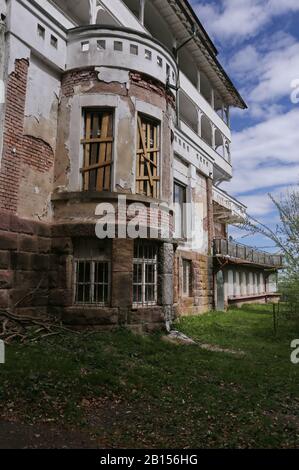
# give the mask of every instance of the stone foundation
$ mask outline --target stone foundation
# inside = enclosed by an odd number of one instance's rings
[[[23,220],[12,214],[1,212],[0,219],[0,308],[9,309],[20,315],[27,315],[39,317],[52,316],[75,328],[113,328],[125,326],[133,330],[149,332],[158,329],[165,329],[167,323],[173,319],[173,244],[157,241],[159,249],[158,278],[158,306],[133,308],[133,269],[134,241],[117,239],[100,241],[94,237],[94,224],[70,225],[49,225],[32,221]],[[85,244],[92,240],[103,245],[110,257],[111,267],[111,292],[109,304],[105,307],[74,305],[74,260],[76,245],[80,239]]]
[[[175,273],[174,294],[176,306],[176,312],[178,316],[193,315],[204,313],[212,309],[213,307],[213,262],[211,257],[194,252],[189,252],[181,250],[177,250],[175,260]],[[192,280],[191,297],[184,298],[182,290],[182,264],[184,259],[192,262]]]
[[[23,220],[12,214],[1,212],[0,217],[0,308],[6,309],[9,308],[20,314],[43,316],[48,313],[49,282],[49,269],[51,262],[51,227],[45,224],[31,221]]]

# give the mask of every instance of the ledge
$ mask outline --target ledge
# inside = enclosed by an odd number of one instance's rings
[[[243,296],[230,296],[228,297],[228,301],[242,301],[267,298],[271,298],[281,297],[282,294],[280,293],[265,293],[261,294],[255,294]]]
[[[148,197],[142,195],[134,194],[111,192],[81,191],[71,192],[63,191],[65,192],[53,193],[51,199],[53,202],[70,201],[80,201],[84,202],[109,200],[112,201],[118,201],[119,196],[125,196],[128,202],[141,202],[149,205],[152,204],[166,204],[166,202],[159,199],[148,198]]]

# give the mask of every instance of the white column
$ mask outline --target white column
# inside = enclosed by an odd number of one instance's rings
[[[213,87],[211,90],[211,106],[213,109],[214,111],[215,109],[215,93]]]
[[[90,24],[96,24],[97,16],[97,14],[99,10],[99,8],[97,8],[97,1],[95,0],[89,0],[89,10]],[[100,9],[102,9],[101,7]]]
[[[233,270],[229,270],[228,273],[228,296],[231,297],[234,295],[234,275]]]
[[[263,294],[265,290],[264,279],[263,273],[260,273],[259,276],[259,293],[262,294]]]
[[[216,147],[216,128],[214,124],[212,123],[211,122],[212,132],[212,147],[215,151]]]
[[[142,25],[144,25],[145,13],[145,4],[146,0],[140,0],[140,10],[139,19]]]
[[[241,294],[242,296],[246,296],[247,294],[247,283],[246,274],[247,273],[243,272],[241,274]]]
[[[197,70],[197,88],[199,93],[201,93],[201,74],[200,70]]]
[[[253,273],[253,294],[257,295],[256,294],[258,293],[257,286],[257,274],[255,273]]]
[[[198,134],[201,138],[202,134],[202,118],[203,114],[201,110],[198,110]]]
[[[223,270],[224,286],[224,301],[226,305],[228,302],[228,274],[226,270]]]
[[[249,295],[253,295],[254,293],[254,277],[252,272],[250,272],[249,275],[249,284],[248,282]]]
[[[235,272],[234,285],[234,295],[235,297],[239,297],[241,293],[240,277],[240,273],[237,269]]]

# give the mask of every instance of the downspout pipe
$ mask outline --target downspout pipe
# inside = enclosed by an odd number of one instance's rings
[[[179,128],[180,118],[180,111],[179,98],[180,82],[179,75],[180,71],[178,66],[178,71],[176,79],[176,87],[171,87],[175,88],[176,94],[176,117],[177,125]],[[179,45],[179,46],[174,48],[173,51],[177,62],[178,64],[178,52],[183,48],[197,36],[198,30],[198,29],[194,23],[193,28],[193,34]]]

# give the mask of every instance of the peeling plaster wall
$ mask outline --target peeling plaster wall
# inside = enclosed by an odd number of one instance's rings
[[[51,219],[51,195],[53,188],[54,156],[56,147],[57,125],[57,118],[60,89],[60,76],[52,70],[38,58],[32,55],[30,60],[30,64],[28,74],[24,126],[23,135],[23,146],[24,156],[21,163],[21,173],[18,204],[18,213],[20,217],[29,218],[45,221]]]
[[[35,56],[31,56],[28,77],[24,129],[24,134],[32,135],[37,138],[43,139],[46,143],[50,145],[54,153],[55,152],[57,128],[57,117],[59,101],[60,87],[60,75],[56,73]]]

